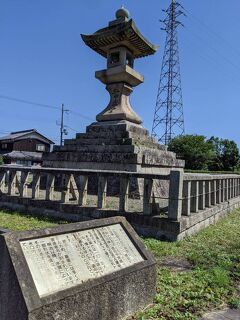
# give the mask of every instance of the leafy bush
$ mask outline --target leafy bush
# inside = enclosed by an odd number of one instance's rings
[[[173,139],[168,146],[168,150],[175,152],[177,156],[185,160],[185,169],[202,170],[207,170],[209,165],[211,164],[215,156],[215,153],[213,143],[206,140],[206,137],[199,135],[182,135],[184,136],[179,136]]]
[[[221,139],[216,137],[212,137],[207,140],[205,136],[199,135],[184,135],[174,138],[169,144],[168,149],[176,153],[178,157],[185,160],[185,168],[189,170],[193,170],[220,171],[236,171],[240,166],[240,160],[239,152],[236,142],[226,139]]]
[[[212,163],[209,167],[210,170],[223,171],[233,170],[238,167],[239,161],[239,151],[236,143],[227,139],[222,139],[215,137],[211,137],[208,141],[213,144],[215,151],[215,156]]]

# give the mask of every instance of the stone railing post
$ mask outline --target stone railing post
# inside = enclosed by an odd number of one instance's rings
[[[236,179],[232,178],[232,198],[236,197],[235,196],[235,180]]]
[[[153,183],[153,179],[148,178],[144,178],[144,182],[143,199],[143,213],[146,215],[152,215],[152,205]]]
[[[5,191],[6,177],[6,172],[2,171],[1,173],[0,171],[0,193],[4,193]]]
[[[236,180],[237,179],[233,178],[233,198],[237,197],[236,196]]]
[[[76,182],[78,187],[79,196],[78,200],[78,204],[81,206],[85,206],[87,203],[87,194],[88,180],[88,176],[84,176],[82,175],[76,178]]]
[[[40,197],[40,177],[41,179],[40,173],[36,172],[34,174],[33,172],[32,188],[32,199],[39,199]]]
[[[28,180],[27,182],[29,176],[29,172],[22,171],[21,173],[20,180],[20,187],[19,189],[20,197],[27,197],[28,194],[27,193],[28,189],[27,184]]]
[[[69,186],[70,178],[70,174],[62,174],[61,181],[61,202],[65,203],[69,202],[69,197],[70,199],[69,195],[70,193]]]
[[[215,206],[216,204],[216,194],[217,184],[216,180],[212,180],[211,183],[211,205]]]
[[[191,212],[196,213],[199,211],[199,181],[192,181],[191,184]]]
[[[211,181],[207,180],[205,183],[205,190],[206,194],[205,201],[205,205],[207,208],[211,207]]]
[[[233,177],[232,182],[232,196],[234,199],[235,195],[235,180]]]
[[[47,175],[46,190],[45,199],[48,200],[54,200],[54,190],[55,176],[53,174],[49,174]]]
[[[225,200],[228,201],[229,199],[229,181],[228,177],[225,181]]]
[[[219,178],[216,182],[216,204],[220,204],[221,202],[221,181]]]
[[[225,202],[225,190],[226,186],[225,183],[225,179],[222,179],[221,182],[222,186],[221,195],[221,202]]]
[[[182,215],[186,216],[190,216],[191,212],[191,181],[183,181],[183,192],[182,209]]]
[[[101,209],[106,207],[106,202],[107,184],[107,178],[106,176],[102,176],[100,175],[98,179],[98,194],[97,207]]]
[[[119,202],[119,210],[120,212],[124,212],[128,211],[128,204],[129,186],[129,177],[127,176],[121,176],[120,179],[120,185]]]
[[[230,182],[230,198],[232,199],[234,197],[233,192],[233,180],[231,177]]]
[[[8,189],[8,195],[14,195],[16,193],[17,181],[17,172],[18,171],[12,170],[10,171],[9,172]]]
[[[174,171],[173,169],[170,173],[169,197],[168,216],[169,219],[172,219],[178,221],[180,220],[182,212],[182,204],[183,184],[183,172],[179,171]]]
[[[205,189],[205,181],[201,181],[203,180],[199,181],[199,208],[200,210],[204,210],[205,208],[205,195],[206,197],[205,192],[206,194]]]
[[[231,180],[232,179],[228,178],[228,199],[231,199]]]

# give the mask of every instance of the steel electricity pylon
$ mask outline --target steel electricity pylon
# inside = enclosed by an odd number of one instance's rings
[[[185,15],[184,10],[180,3],[174,0],[171,3],[167,10],[163,10],[166,14],[165,19],[160,21],[165,25],[161,29],[167,32],[166,41],[162,65],[159,85],[152,129],[152,136],[158,139],[160,143],[167,145],[175,136],[184,134],[184,122],[183,107],[181,83],[180,66],[179,60],[178,37],[177,32],[178,26],[183,25],[178,19],[181,15]]]

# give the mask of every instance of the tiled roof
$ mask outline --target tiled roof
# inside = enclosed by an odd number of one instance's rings
[[[42,158],[42,153],[37,152],[21,151],[13,151],[9,153],[2,154],[3,158],[9,159],[13,159],[30,160],[41,160]]]
[[[44,139],[49,141],[50,144],[53,144],[53,142],[49,139],[41,134],[35,129],[30,129],[28,130],[12,132],[6,136],[0,137],[0,141],[13,141],[25,136],[32,133],[38,134],[40,136]]]

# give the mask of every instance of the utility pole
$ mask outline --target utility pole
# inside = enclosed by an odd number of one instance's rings
[[[64,114],[68,112],[70,110],[68,110],[64,108],[64,104],[62,104],[61,111],[61,116],[60,131],[60,146],[62,146],[64,142],[63,135],[67,135],[68,133],[66,129],[66,126],[64,124]]]
[[[153,123],[152,130],[152,137],[157,138],[160,143],[167,145],[175,136],[184,134],[184,120],[183,107],[181,83],[180,66],[179,58],[178,41],[177,29],[179,25],[184,25],[178,20],[178,16],[185,15],[184,10],[180,3],[175,0],[171,0],[171,3],[168,9],[163,11],[166,15],[165,19],[160,21],[165,25],[161,29],[167,32],[166,41],[162,65],[158,91]]]

